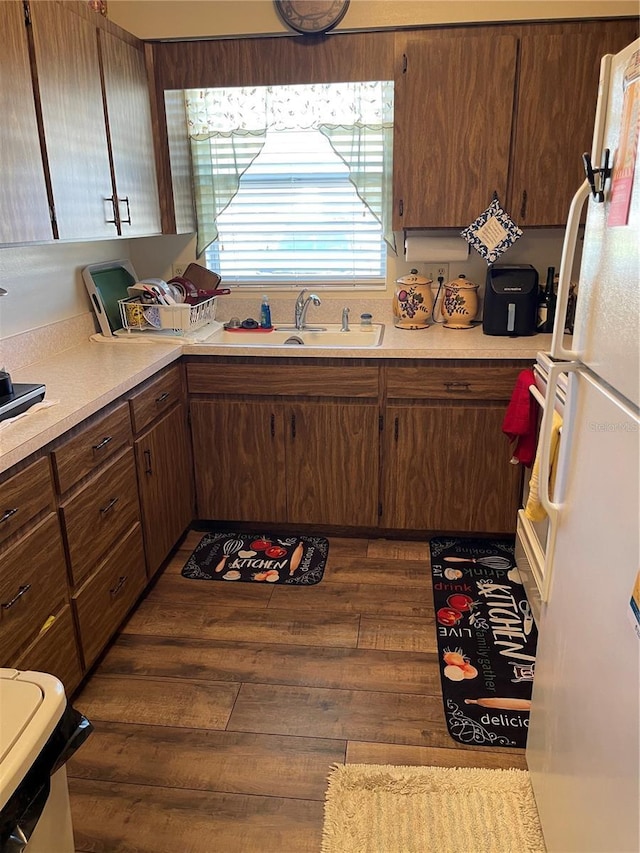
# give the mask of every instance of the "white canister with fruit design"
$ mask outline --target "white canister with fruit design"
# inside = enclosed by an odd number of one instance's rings
[[[460,274],[457,278],[444,285],[441,292],[440,312],[444,328],[457,329],[471,329],[478,310],[478,285],[466,279],[465,274]],[[435,319],[435,307],[434,309],[434,321]]]

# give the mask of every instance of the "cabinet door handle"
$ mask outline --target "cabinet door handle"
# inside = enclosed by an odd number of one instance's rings
[[[275,438],[275,415],[273,412],[270,416],[270,432],[271,438]]]
[[[23,595],[30,590],[31,586],[30,584],[26,584],[28,585],[20,586],[16,595],[12,599],[7,602],[2,603],[2,608],[7,610],[14,606]]]
[[[107,514],[111,510],[112,510],[116,503],[118,502],[119,498],[115,497],[110,500],[106,506],[100,509],[100,514]]]
[[[167,400],[170,396],[169,392],[164,392],[155,400],[156,404],[161,404]]]
[[[131,225],[131,217],[129,200],[128,196],[123,198],[117,199],[119,204],[123,203],[126,204],[127,214],[127,219],[123,218],[120,214],[120,220],[121,224],[126,224]]]
[[[7,521],[14,515],[18,512],[18,508],[10,508],[12,509],[7,509],[4,513],[0,518],[0,523]]]
[[[292,439],[296,439],[296,418],[295,414],[291,414],[291,435]]]
[[[397,416],[394,420],[394,440],[397,442],[399,438],[399,419]]]
[[[115,587],[110,590],[110,594],[113,598],[118,594],[126,582],[127,580],[127,576],[121,576],[118,581]]]
[[[153,473],[152,466],[152,462],[151,451],[147,449],[148,450],[144,450],[145,466],[146,464],[145,471],[146,475],[150,475]]]
[[[118,229],[118,224],[116,210],[116,201],[113,195],[110,197],[105,197],[104,202],[110,203],[112,208],[113,219],[106,218],[107,215],[105,210],[105,222],[109,224],[114,224]]]
[[[398,210],[399,216],[402,217],[404,212],[404,205],[403,198],[399,200]]]
[[[453,391],[470,392],[471,390],[469,382],[457,381],[453,381],[449,382],[444,382],[445,388],[449,391]]]
[[[528,196],[526,190],[523,190],[522,195],[522,199],[520,213],[520,218],[524,220],[526,218],[527,204]]]
[[[101,450],[112,441],[112,436],[106,436],[97,444],[91,447],[95,453],[96,452]]]

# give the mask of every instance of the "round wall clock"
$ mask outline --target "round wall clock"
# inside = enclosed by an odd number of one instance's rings
[[[348,8],[350,0],[328,0],[324,2],[317,0],[275,0],[275,5],[278,13],[285,24],[299,33],[310,34],[324,33],[336,26],[343,18]]]

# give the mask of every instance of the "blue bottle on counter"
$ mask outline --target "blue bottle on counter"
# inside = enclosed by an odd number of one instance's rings
[[[270,308],[268,296],[263,294],[260,315],[260,326],[263,328],[271,328],[272,326]]]

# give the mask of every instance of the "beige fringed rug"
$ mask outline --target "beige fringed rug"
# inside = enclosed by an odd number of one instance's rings
[[[459,769],[358,764],[354,765],[337,765],[330,775],[325,805],[322,853],[544,853],[545,849],[536,807],[527,770]]]

